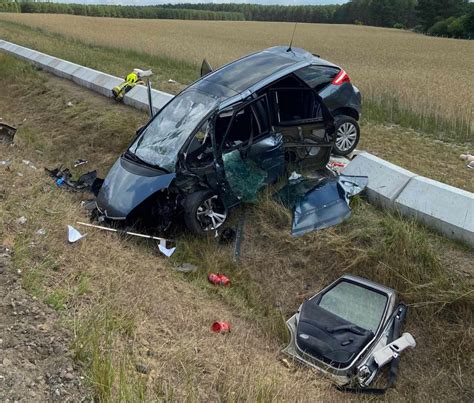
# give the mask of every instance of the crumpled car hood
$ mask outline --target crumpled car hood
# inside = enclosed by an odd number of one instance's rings
[[[171,182],[175,177],[176,173],[166,173],[162,171],[136,164],[120,157],[111,168],[100,190],[97,200],[97,206],[101,212],[109,218],[116,219],[125,219],[131,211],[153,194],[162,189],[168,188]]]

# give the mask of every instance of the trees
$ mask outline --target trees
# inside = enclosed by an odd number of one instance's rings
[[[457,17],[461,15],[466,11],[469,1],[467,0],[418,0],[418,3],[416,7],[416,14],[418,21],[426,31],[436,23],[445,20],[452,16]]]

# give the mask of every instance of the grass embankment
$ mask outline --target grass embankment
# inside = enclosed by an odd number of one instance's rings
[[[283,319],[292,314],[303,300],[343,273],[359,274],[397,289],[411,308],[406,328],[416,336],[418,347],[403,357],[397,389],[389,392],[388,399],[433,400],[468,400],[473,377],[470,355],[473,316],[472,271],[473,252],[434,234],[413,222],[378,211],[361,200],[355,201],[352,219],[343,225],[295,239],[289,235],[290,213],[264,195],[257,206],[247,208],[241,264],[232,263],[231,248],[218,245],[213,238],[200,239],[179,235],[177,255],[168,261],[157,254],[152,244],[92,230],[78,245],[67,245],[66,225],[86,218],[78,203],[85,196],[58,190],[41,170],[34,170],[22,163],[23,159],[31,160],[39,168],[62,163],[69,167],[76,158],[88,158],[89,165],[80,169],[97,168],[103,176],[146,116],[66,82],[37,71],[27,64],[0,55],[0,83],[6,96],[0,97],[0,110],[4,121],[20,124],[15,147],[0,146],[0,159],[12,158],[11,170],[0,169],[3,199],[0,217],[1,242],[13,248],[14,269],[22,271],[24,286],[32,293],[60,311],[65,325],[74,329],[76,341],[73,347],[78,363],[83,365],[98,400],[150,400],[161,398],[168,400],[301,400],[342,399],[348,397],[334,391],[320,376],[297,366],[287,369],[278,362],[278,353],[285,337]],[[226,272],[234,283],[230,289],[217,289],[207,283],[205,274],[211,271]],[[229,320],[235,329],[229,336],[221,337],[210,333],[209,327],[213,320]],[[180,262],[196,263],[200,269],[187,277],[169,269]],[[150,372],[147,376],[136,372],[136,363],[148,364]],[[96,48],[97,62],[110,56]],[[20,215],[29,219],[23,226],[15,222]],[[35,232],[40,228],[47,230],[43,237]]]
[[[464,73],[470,69],[474,55],[474,44],[470,41],[428,37],[404,31],[371,27],[315,24],[299,24],[294,44],[339,64],[348,71],[354,83],[361,88],[364,99],[364,116],[373,121],[392,122],[426,132],[439,139],[473,142],[472,97],[472,78]],[[204,56],[216,67],[251,52],[271,46],[287,44],[295,24],[286,23],[211,21],[130,20],[59,15],[2,14],[2,36],[18,43],[44,45],[44,32],[28,28],[35,27],[79,41],[74,46],[85,44],[89,47],[102,46],[114,49],[110,72],[117,71],[121,75],[131,66],[126,62],[135,56],[141,66],[153,66],[156,61],[163,63],[163,70],[155,70],[163,79],[173,78],[183,83],[194,77]],[[68,58],[93,67],[99,58],[82,57],[86,54],[82,50]],[[60,47],[53,54],[62,57],[63,51]],[[171,66],[164,63],[166,59],[176,61]],[[32,39],[35,34],[41,37],[37,42]],[[116,63],[122,56],[124,63]]]

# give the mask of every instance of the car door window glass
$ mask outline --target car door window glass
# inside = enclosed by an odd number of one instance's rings
[[[336,315],[362,328],[376,332],[383,317],[387,300],[387,296],[383,294],[347,281],[342,281],[323,295],[320,301],[319,306]]]
[[[295,72],[295,75],[301,79],[309,85],[313,90],[319,91],[332,82],[333,79],[335,78],[339,71],[336,67],[320,66],[309,66],[301,69]]]

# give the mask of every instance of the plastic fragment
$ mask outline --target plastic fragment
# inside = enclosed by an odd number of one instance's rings
[[[69,225],[68,226],[68,242],[70,243],[74,243],[86,236],[86,234],[82,235],[78,230],[73,227]]]
[[[23,225],[27,222],[27,218],[23,216],[21,216],[21,217],[17,219],[17,223],[21,225]]]
[[[167,257],[169,257],[173,254],[176,249],[176,246],[172,248],[168,248],[165,246],[160,242],[159,246],[158,244],[158,249],[159,249],[161,253]]]

